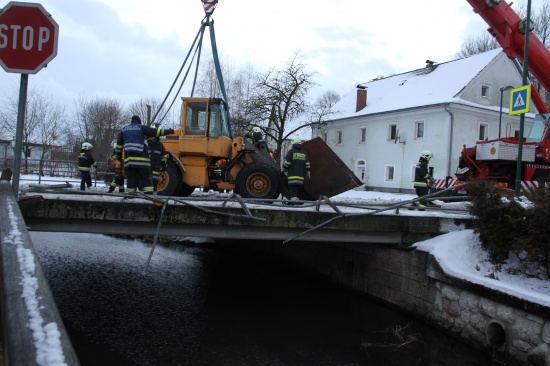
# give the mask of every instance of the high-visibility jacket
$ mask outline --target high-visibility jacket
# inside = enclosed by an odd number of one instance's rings
[[[298,186],[304,184],[304,180],[306,173],[310,171],[311,167],[308,156],[306,152],[302,150],[302,146],[299,144],[294,144],[288,152],[285,157],[283,165],[283,169],[288,172],[288,186]]]

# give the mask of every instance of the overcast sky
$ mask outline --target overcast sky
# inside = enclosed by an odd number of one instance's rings
[[[347,93],[358,83],[365,82],[381,75],[387,76],[423,67],[426,59],[441,62],[452,60],[467,36],[480,36],[488,26],[474,13],[466,0],[398,0],[390,1],[330,0],[308,1],[283,0],[271,1],[235,0],[220,0],[213,16],[219,52],[223,62],[229,62],[236,70],[251,64],[256,72],[279,66],[300,51],[306,64],[317,73],[315,80],[320,86],[311,94],[312,99],[327,89],[342,94]],[[126,105],[142,97],[164,98],[189,49],[204,16],[201,0],[41,0],[42,4],[60,26],[58,54],[48,66],[29,78],[29,87],[36,87],[56,96],[70,108],[78,95],[119,97]],[[0,97],[18,92],[20,75],[8,73],[0,68]],[[205,50],[203,58],[211,52]]]

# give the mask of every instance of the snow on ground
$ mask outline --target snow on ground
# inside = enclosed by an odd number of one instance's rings
[[[523,299],[546,306],[550,306],[550,282],[544,268],[521,261],[512,254],[506,263],[496,266],[490,262],[488,253],[481,246],[478,236],[471,230],[458,230],[414,245],[417,249],[431,253],[437,260],[445,272],[452,276],[496,290]],[[411,194],[396,194],[370,191],[358,190],[348,191],[331,198],[332,202],[344,205],[373,205],[392,204],[413,199],[417,196]],[[423,212],[401,209],[399,214],[412,215],[449,216],[453,215],[434,211],[427,211]],[[212,192],[206,193],[196,190],[192,197],[196,199],[205,198],[226,197],[230,196]],[[36,176],[21,176],[20,181],[20,187],[23,191],[31,184],[37,184]],[[462,202],[448,203],[440,201],[434,201],[446,208],[465,208],[467,203]],[[92,188],[92,192],[106,192],[108,188],[98,182],[97,187]],[[316,207],[294,207],[288,206],[280,209],[295,209],[314,210]],[[46,184],[58,184],[66,179],[54,180],[47,178]],[[72,180],[73,189],[78,189],[79,180]],[[348,212],[359,209],[345,207],[341,211]],[[394,209],[384,214],[396,214]],[[329,206],[324,210],[332,210]],[[83,196],[77,196],[80,200]]]

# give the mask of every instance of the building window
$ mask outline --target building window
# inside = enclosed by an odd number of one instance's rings
[[[388,182],[393,182],[394,180],[394,171],[395,167],[392,165],[386,165],[385,168],[385,181]]]
[[[366,142],[366,138],[367,134],[366,127],[361,127],[359,130],[359,142],[360,144],[364,144]]]
[[[325,143],[327,140],[327,133],[325,132],[321,135],[322,137],[322,139]]]
[[[481,97],[484,98],[489,98],[489,86],[483,85],[481,87]]]
[[[388,141],[392,141],[393,143],[397,138],[397,125],[395,124],[392,124],[388,125]]]
[[[414,133],[415,139],[423,139],[424,135],[424,121],[415,121]]]
[[[355,164],[355,175],[359,178],[362,183],[365,183],[366,181],[366,161],[362,159],[358,159]]]
[[[519,138],[519,134],[520,130],[515,128],[514,131],[514,137]]]
[[[478,138],[479,141],[488,140],[489,129],[489,125],[484,123],[480,123],[479,125]]]
[[[342,130],[337,130],[336,133],[336,144],[340,145],[341,143],[342,145]]]

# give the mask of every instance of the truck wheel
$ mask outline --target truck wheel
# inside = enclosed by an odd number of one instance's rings
[[[157,191],[159,195],[172,196],[176,196],[179,192],[182,184],[183,184],[181,172],[174,162],[168,160],[167,166],[165,171],[160,173],[159,180],[157,187]]]
[[[279,195],[281,191],[281,183],[280,174],[274,169],[267,164],[259,163],[253,163],[243,167],[237,175],[236,184],[236,192],[244,198],[255,198],[276,199]]]

